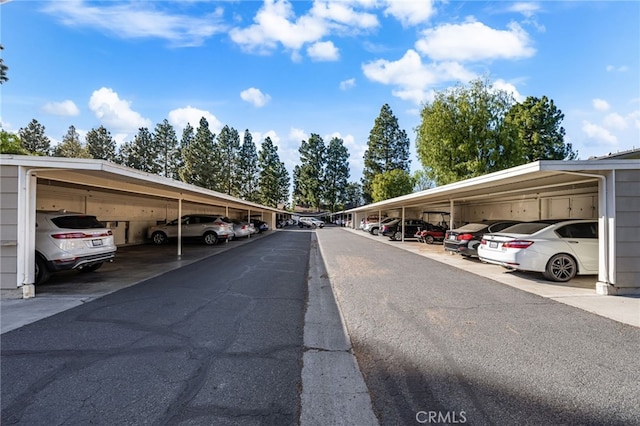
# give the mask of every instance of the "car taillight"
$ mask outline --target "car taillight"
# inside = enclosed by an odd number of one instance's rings
[[[486,245],[487,243],[488,242],[484,239],[482,239],[480,243],[482,245]]]
[[[532,245],[534,243],[533,241],[519,240],[512,240],[514,241],[505,242],[503,245],[504,248],[508,248],[525,249]]]
[[[108,229],[108,231],[97,234],[88,234],[81,232],[73,232],[56,234],[52,234],[53,239],[70,239],[87,238],[106,237],[112,235],[112,231]]]
[[[467,241],[473,239],[473,235],[471,234],[459,234],[456,239],[460,241]]]

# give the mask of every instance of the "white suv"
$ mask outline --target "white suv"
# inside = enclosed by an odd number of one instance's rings
[[[234,237],[234,231],[233,224],[229,218],[223,216],[199,214],[181,216],[181,227],[182,237],[187,238],[198,238],[208,245],[214,245],[221,240],[226,240],[231,241]],[[170,239],[175,239],[178,235],[178,218],[168,223],[150,227],[147,231],[147,237],[154,243],[160,245],[165,243]]]
[[[310,217],[301,217],[298,222],[300,228],[306,227],[309,228],[322,228],[324,227],[324,223],[323,221],[316,218]]]
[[[63,211],[36,211],[36,232],[35,283],[40,284],[46,281],[52,272],[75,269],[84,272],[94,271],[101,267],[104,262],[112,262],[115,257],[117,249],[111,229],[107,228],[93,216],[80,213],[67,212]]]

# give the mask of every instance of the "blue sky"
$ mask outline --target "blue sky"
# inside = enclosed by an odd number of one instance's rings
[[[582,158],[640,147],[640,1],[543,1],[539,2],[394,0],[312,1],[84,1],[80,0],[30,1],[13,0],[0,4],[2,57],[8,68],[9,81],[0,87],[1,103],[0,120],[5,130],[15,132],[35,118],[43,125],[55,145],[73,124],[81,135],[103,124],[119,143],[132,140],[139,127],[153,128],[166,117],[180,134],[188,121],[195,127],[203,115],[216,133],[226,124],[242,133],[249,128],[258,147],[266,135],[271,137],[290,172],[297,162],[300,142],[316,132],[328,143],[334,135],[342,138],[350,152],[351,180],[360,180],[368,135],[383,104],[388,103],[411,140],[411,151],[415,153],[415,134],[421,106],[432,100],[434,92],[487,75],[497,88],[512,91],[516,99],[548,96],[565,115],[566,142],[571,142]],[[413,154],[412,171],[422,167]]]

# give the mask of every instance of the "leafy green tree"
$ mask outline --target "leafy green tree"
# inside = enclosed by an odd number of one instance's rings
[[[7,74],[8,68],[4,63],[4,62],[3,58],[0,58],[0,84],[2,84],[8,81],[8,77]],[[4,48],[0,43],[0,50],[4,50]]]
[[[374,126],[370,132],[368,140],[368,147],[364,155],[364,163],[363,176],[361,180],[364,200],[369,204],[372,200],[372,185],[374,177],[379,174],[396,169],[409,172],[410,168],[410,141],[405,131],[399,127],[398,121],[388,104],[384,104],[381,109],[379,116],[374,120]]]
[[[450,89],[436,93],[434,101],[424,106],[421,112],[421,122],[417,129],[417,154],[429,178],[439,185],[450,183],[518,165],[523,163],[518,153],[513,127],[505,124],[505,117],[514,103],[513,95],[505,91],[494,89],[488,81],[479,79],[471,82],[469,86],[460,85]]]
[[[0,129],[0,154],[28,155],[30,154],[27,150],[23,148],[21,144],[20,139],[18,135],[7,132],[3,129]]]
[[[325,163],[325,153],[326,149],[323,140],[319,135],[312,133],[308,141],[302,141],[299,149],[300,157],[300,165],[296,187],[301,197],[302,202],[320,210],[322,199],[324,194],[323,185],[323,179]]]
[[[102,124],[98,129],[93,129],[88,132],[85,138],[88,151],[92,158],[110,161],[115,161],[116,153],[116,144],[110,133]]]
[[[279,156],[277,152],[278,148],[274,145],[270,137],[266,137],[261,146],[258,156],[258,161],[260,170],[259,177],[259,202],[266,206],[277,208],[279,204],[287,202],[288,196],[289,176],[283,162],[280,161]]]
[[[332,212],[342,209],[346,200],[346,189],[350,173],[349,168],[349,154],[347,149],[344,145],[344,141],[340,138],[334,136],[329,143],[326,154],[326,161],[323,180],[324,199]]]
[[[396,169],[394,170],[384,172],[375,176],[372,183],[372,192],[373,202],[377,202],[397,197],[411,193],[414,186],[414,181],[408,172],[404,170]]]
[[[217,184],[217,191],[225,193],[237,197],[240,192],[238,176],[238,158],[240,147],[240,138],[237,130],[229,126],[225,125],[221,130],[217,137],[217,151],[220,159],[218,165],[216,180]]]
[[[412,178],[414,182],[414,191],[416,192],[421,191],[432,188],[434,186],[433,182],[429,177],[425,170],[418,170],[413,174]]]
[[[160,175],[169,178],[176,178],[178,163],[180,162],[177,136],[175,130],[168,120],[164,119],[162,122],[157,124],[154,131],[154,144],[157,148],[158,152],[158,161],[160,164]]]
[[[362,193],[362,188],[359,182],[351,182],[347,184],[345,192],[345,209],[355,208],[364,204]]]
[[[55,147],[54,152],[54,156],[58,157],[77,158],[92,158],[86,146],[80,142],[80,137],[74,126],[72,124],[66,133],[63,137],[62,142]]]
[[[209,128],[209,124],[205,117],[201,117],[194,139],[183,149],[184,166],[180,171],[180,177],[182,181],[209,189],[216,189],[216,184],[215,178],[217,166],[215,152],[217,149],[215,142],[215,136]]]
[[[572,144],[564,142],[565,130],[561,125],[564,115],[555,105],[553,101],[544,96],[539,98],[529,96],[524,102],[513,105],[507,114],[505,120],[506,124],[514,127],[517,134],[517,140],[519,152],[525,163],[541,160],[572,160],[577,157],[577,153],[573,152]]]
[[[25,150],[32,154],[46,156],[50,154],[51,148],[51,141],[45,134],[45,127],[35,119],[31,119],[33,120],[24,128],[19,129],[18,133],[20,142]]]
[[[243,142],[238,155],[238,171],[239,198],[253,202],[259,202],[258,190],[259,184],[259,170],[257,149],[251,133],[246,128],[243,139]]]

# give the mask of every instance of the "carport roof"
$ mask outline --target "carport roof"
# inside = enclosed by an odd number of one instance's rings
[[[39,179],[49,180],[73,185],[95,187],[112,191],[139,194],[166,199],[189,201],[203,204],[228,206],[234,208],[286,213],[285,211],[236,198],[229,195],[174,180],[112,163],[105,160],[69,158],[12,155],[2,154],[0,158],[0,166],[20,166],[25,168]]]
[[[601,160],[555,161],[539,161],[438,187],[351,209],[345,212],[354,213],[391,209],[405,207],[415,207],[452,201],[457,202],[486,199],[501,196],[513,196],[524,195],[556,189],[586,187],[593,186],[598,179],[595,175],[602,176],[610,171],[623,169],[640,170],[640,160],[630,160],[605,159]]]

